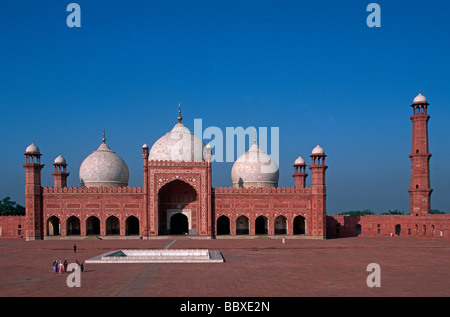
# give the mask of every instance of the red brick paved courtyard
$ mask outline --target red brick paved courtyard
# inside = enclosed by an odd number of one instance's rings
[[[52,297],[57,296],[109,297],[113,296],[124,297],[291,297],[332,297],[336,296],[377,297],[393,296],[406,297],[424,296],[433,297],[450,295],[450,241],[440,239],[396,238],[355,238],[320,240],[287,239],[283,245],[280,239],[261,238],[251,239],[232,239],[196,240],[183,239],[129,240],[50,240],[44,241],[0,240],[0,296]],[[52,274],[52,260],[65,259],[70,263],[76,260],[83,261],[111,250],[126,248],[164,248],[170,244],[170,249],[203,248],[220,251],[225,259],[225,263],[189,264],[87,264],[81,276],[81,288],[69,288],[66,284],[67,274]],[[369,288],[366,283],[367,275],[366,268],[369,263],[378,263],[381,268],[381,288]],[[78,247],[76,255],[73,251],[74,243]]]

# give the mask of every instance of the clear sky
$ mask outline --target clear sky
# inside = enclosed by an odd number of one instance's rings
[[[412,1],[400,0],[377,1],[381,8],[381,28],[369,28],[366,23],[368,1],[206,0],[168,0],[74,1],[81,6],[81,28],[69,28],[66,23],[68,1],[58,0],[27,1],[1,0],[0,5],[0,198],[7,196],[20,203],[24,204],[24,150],[33,140],[40,149],[45,167],[42,172],[43,186],[52,186],[53,160],[60,154],[69,162],[69,186],[79,186],[78,171],[83,159],[99,147],[104,127],[108,145],[126,161],[130,171],[129,186],[142,186],[142,166],[141,147],[144,142],[151,145],[177,122],[178,101],[182,103],[183,122],[192,132],[195,117],[202,119],[204,129],[210,126],[225,127],[280,127],[280,186],[293,187],[293,162],[300,155],[309,163],[311,150],[319,143],[327,153],[327,213],[332,214],[348,210],[372,209],[377,212],[398,209],[409,212],[409,195],[411,139],[411,103],[420,90],[428,99],[431,166],[432,208],[450,212],[450,125],[450,19],[450,0]],[[213,186],[231,186],[231,163],[214,163]]]

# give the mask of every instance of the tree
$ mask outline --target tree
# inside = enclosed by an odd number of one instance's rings
[[[446,213],[445,211],[441,211],[437,209],[431,209],[430,212],[430,214],[446,214]]]
[[[25,215],[25,208],[14,201],[12,201],[10,197],[7,196],[0,201],[0,215]]]
[[[340,215],[352,215],[356,216],[371,215],[375,215],[375,211],[374,213],[371,209],[365,209],[361,211],[348,211],[337,214]]]
[[[381,215],[403,215],[406,213],[403,211],[401,211],[397,209],[395,210],[388,210],[388,212],[381,213]]]

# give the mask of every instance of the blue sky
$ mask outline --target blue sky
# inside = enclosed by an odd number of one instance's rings
[[[61,153],[69,164],[69,186],[79,186],[78,171],[81,161],[99,146],[105,127],[109,146],[125,160],[130,170],[130,186],[142,186],[142,143],[152,144],[176,124],[178,101],[182,103],[183,123],[193,131],[194,118],[203,119],[203,126],[232,127],[280,127],[280,186],[293,187],[292,163],[301,154],[308,163],[311,150],[319,143],[327,153],[327,212],[332,214],[347,210],[371,209],[378,212],[396,209],[409,211],[409,189],[411,138],[411,102],[420,90],[429,100],[429,130],[431,161],[432,208],[450,211],[449,123],[450,79],[450,2],[442,0],[422,1],[377,1],[381,8],[381,28],[369,28],[366,23],[368,1],[277,1],[247,0],[75,1],[81,6],[81,28],[69,28],[66,24],[68,1],[25,1],[1,0],[0,5],[0,104],[2,112],[0,119],[0,197],[8,196],[20,203],[24,203],[24,150],[33,140],[43,153],[43,186],[52,186],[53,159]],[[230,186],[231,163],[214,163],[213,186]]]

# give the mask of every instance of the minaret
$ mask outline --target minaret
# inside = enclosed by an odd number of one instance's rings
[[[43,239],[44,235],[43,216],[43,205],[41,181],[41,171],[44,166],[40,161],[41,154],[38,147],[33,143],[27,147],[25,152],[26,162],[23,166],[25,169],[26,174],[25,185],[25,198],[26,220],[26,241]]]
[[[309,235],[326,238],[326,196],[325,173],[327,167],[325,164],[325,156],[323,148],[318,145],[313,150],[311,155],[312,163],[309,167],[311,171],[311,209],[312,213],[311,220],[311,224],[308,226],[310,231]]]
[[[63,187],[67,187],[67,177],[71,174],[66,171],[67,165],[66,161],[60,154],[54,161],[54,173],[51,174],[54,178],[54,188],[58,187],[62,188]]]
[[[414,100],[411,106],[413,109],[413,114],[410,118],[412,122],[412,151],[409,156],[411,160],[411,180],[410,187],[408,191],[410,195],[410,214],[415,216],[426,215],[430,214],[430,198],[432,190],[430,187],[430,175],[429,162],[431,155],[429,152],[428,139],[428,121],[430,117],[427,113],[427,99],[420,93]]]
[[[312,163],[310,167],[312,174],[311,172],[312,178],[311,183],[311,187],[316,187],[321,186],[325,187],[325,169],[326,171],[327,167],[325,164],[325,160],[326,154],[325,156],[323,148],[318,145],[313,149],[311,156],[312,160]]]
[[[295,160],[294,167],[294,173],[291,175],[295,178],[294,179],[295,188],[300,189],[304,189],[306,186],[306,179],[308,175],[306,172],[306,165],[304,159],[300,156]]]
[[[212,148],[211,144],[208,143],[204,148],[204,156],[207,167],[206,177],[207,179],[207,208],[208,222],[207,235],[210,236],[213,234],[213,227],[215,226],[214,222],[214,218],[212,214],[212,198],[213,200],[212,193]]]
[[[148,160],[149,158],[149,147],[146,143],[142,146],[143,168],[143,185],[144,201],[145,221],[144,228],[144,232],[140,233],[140,234],[148,239],[149,237],[150,232],[149,228],[150,224],[149,225],[148,208],[148,202],[149,196],[148,198],[149,184],[148,172],[149,164]]]

